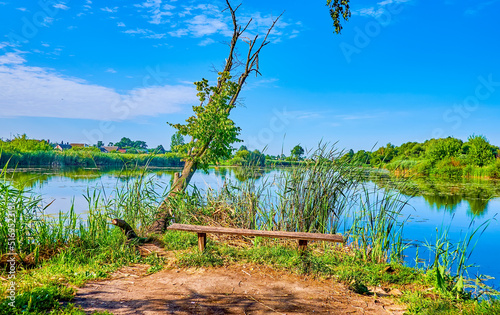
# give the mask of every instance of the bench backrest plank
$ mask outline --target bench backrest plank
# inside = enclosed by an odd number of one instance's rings
[[[167,228],[169,230],[175,230],[199,233],[228,234],[233,235],[254,236],[258,236],[274,238],[283,238],[304,240],[317,241],[326,241],[343,243],[345,241],[342,235],[315,233],[292,232],[280,231],[269,231],[245,229],[230,228],[207,226],[203,226],[174,223]]]

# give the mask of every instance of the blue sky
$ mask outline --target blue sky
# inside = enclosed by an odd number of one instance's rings
[[[274,17],[285,12],[260,57],[262,77],[250,77],[241,96],[242,104],[233,111],[232,117],[242,129],[241,138],[249,148],[266,149],[270,154],[287,153],[296,143],[311,149],[320,141],[338,142],[339,147],[370,150],[374,145],[399,144],[408,141],[422,141],[434,137],[454,136],[465,140],[471,134],[483,134],[494,144],[500,145],[500,130],[497,125],[500,114],[500,25],[500,1],[407,0],[351,1],[353,15],[340,35],[335,35],[325,2],[307,3],[303,1],[254,1],[243,1],[238,13],[240,22],[253,18],[248,36],[264,33]],[[215,79],[213,68],[220,68],[226,56],[230,29],[230,20],[223,1],[110,0],[102,1],[0,0],[0,138],[25,133],[32,138],[93,144],[99,140],[116,143],[121,137],[147,141],[151,148],[161,144],[168,148],[173,130],[165,122],[183,122],[191,113],[191,106],[197,104],[193,82],[202,78]]]

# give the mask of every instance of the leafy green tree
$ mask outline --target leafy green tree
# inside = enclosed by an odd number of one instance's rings
[[[340,159],[340,161],[347,162],[351,162],[355,154],[353,150],[351,148],[348,152],[343,155]]]
[[[154,148],[154,153],[159,154],[164,154],[166,151],[162,145],[158,145],[156,148],[155,150]]]
[[[142,141],[138,140],[133,142],[132,147],[138,149],[147,149],[147,145],[145,141]]]
[[[295,157],[296,159],[300,159],[300,158],[304,153],[305,152],[303,148],[299,145],[296,145],[291,151],[291,155]]]
[[[97,145],[96,145],[98,148],[103,146],[104,145],[103,141],[99,140],[97,143]]]
[[[177,192],[185,189],[195,171],[199,168],[206,170],[210,163],[216,163],[221,160],[230,158],[233,150],[231,144],[241,141],[237,138],[240,132],[240,128],[236,126],[229,116],[232,110],[236,106],[239,95],[247,78],[251,73],[260,74],[259,65],[259,56],[262,48],[269,43],[268,37],[281,15],[275,19],[261,42],[257,43],[258,37],[247,40],[249,47],[246,60],[236,61],[235,56],[236,45],[241,42],[241,36],[246,31],[248,24],[244,26],[237,24],[236,9],[226,0],[227,10],[231,14],[233,25],[233,33],[229,48],[229,54],[226,60],[223,70],[218,73],[217,84],[212,87],[205,78],[195,83],[201,105],[193,106],[194,115],[188,118],[185,124],[169,124],[184,136],[190,136],[191,140],[181,147],[186,151],[183,157],[185,164],[181,176],[173,183],[172,192]],[[233,79],[233,73],[237,64],[242,64],[238,79]]]
[[[114,145],[119,147],[122,148],[129,148],[133,147],[134,142],[130,139],[126,137],[122,137],[120,141],[114,144]]]
[[[204,79],[195,83],[200,104],[193,107],[193,115],[187,119],[185,124],[169,124],[184,136],[188,136],[192,139],[182,147],[184,166],[180,175],[176,173],[169,196],[185,190],[196,170],[200,168],[206,170],[210,163],[216,163],[221,160],[230,158],[233,150],[232,144],[240,141],[238,137],[240,130],[230,117],[230,113],[236,105],[241,91],[249,75],[253,73],[260,76],[259,60],[262,49],[269,44],[268,38],[281,16],[280,14],[272,23],[262,41],[258,42],[258,35],[240,40],[252,21],[241,25],[237,23],[236,12],[239,7],[233,8],[228,0],[226,0],[227,7],[226,11],[231,15],[232,25],[232,35],[229,45],[229,53],[225,61],[224,67],[218,74],[217,83],[213,86],[209,85],[208,80]],[[336,32],[340,32],[340,23],[336,24],[342,16],[345,20],[350,13],[346,0],[335,1],[327,1],[327,5],[333,10],[332,16]],[[167,219],[171,214],[165,201],[162,205],[156,220],[151,227],[151,232],[163,232],[166,226]],[[247,58],[238,60],[235,54],[238,44],[244,42],[248,45],[248,52],[241,54]],[[239,76],[233,79],[235,71]],[[242,65],[238,70],[238,65]]]
[[[173,152],[177,152],[179,149],[181,147],[185,145],[183,135],[178,131],[172,135],[171,140],[170,150]]]
[[[481,167],[485,165],[489,164],[494,160],[495,156],[495,152],[494,148],[484,136],[480,135],[473,135],[468,138],[468,142],[469,149],[467,154],[467,158],[469,162],[473,164]]]
[[[232,164],[235,165],[245,165],[247,164],[249,159],[250,153],[248,150],[238,150],[235,154],[234,158],[232,160]]]
[[[433,163],[440,161],[448,157],[458,157],[461,153],[463,142],[462,140],[451,137],[447,137],[449,138],[433,139],[429,140],[426,144],[427,146],[426,151],[426,155],[431,161]]]
[[[48,151],[53,150],[52,146],[48,142],[44,140],[40,140],[30,139],[24,134],[16,137],[10,141],[0,141],[0,151],[4,150],[7,151],[23,152],[44,151]]]
[[[357,164],[369,164],[371,156],[369,152],[366,152],[365,150],[361,150],[357,152],[352,156],[352,162],[356,163]]]
[[[372,165],[379,165],[382,163],[388,163],[394,159],[397,156],[398,152],[395,146],[390,143],[389,143],[384,147],[380,147],[377,151],[373,152],[371,156],[370,163]]]
[[[139,141],[141,140],[133,141],[127,137],[123,137],[120,141],[114,144],[116,146],[117,146],[121,148],[126,148],[143,149],[147,149],[147,145],[145,141]],[[139,151],[134,151],[137,152]]]
[[[264,167],[265,165],[265,161],[266,159],[264,154],[263,154],[258,150],[254,150],[254,151],[250,153],[248,164],[248,165]]]

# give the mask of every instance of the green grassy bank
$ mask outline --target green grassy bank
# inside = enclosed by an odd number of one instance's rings
[[[101,167],[105,166],[114,167],[123,167],[124,165],[135,166],[144,166],[146,165],[158,167],[180,167],[184,164],[176,154],[138,154],[116,153],[107,153],[71,150],[61,152],[52,150],[50,151],[32,151],[26,152],[4,151],[0,153],[0,167],[7,165],[10,167],[27,167],[56,166],[60,167],[69,166],[94,167]]]

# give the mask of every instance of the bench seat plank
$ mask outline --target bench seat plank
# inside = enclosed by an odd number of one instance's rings
[[[270,231],[246,229],[229,228],[208,226],[191,225],[174,223],[167,228],[168,230],[189,231],[187,232],[203,233],[239,235],[248,236],[258,236],[274,238],[283,238],[314,241],[326,241],[343,243],[345,241],[342,235],[315,233],[292,232],[280,231]]]

